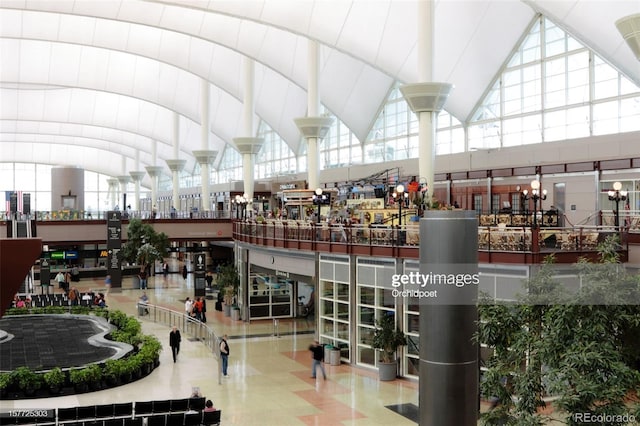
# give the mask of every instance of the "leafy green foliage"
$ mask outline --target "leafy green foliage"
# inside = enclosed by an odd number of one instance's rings
[[[231,304],[236,296],[237,296],[240,283],[240,279],[238,271],[234,264],[228,264],[221,266],[220,271],[218,274],[217,281],[218,285],[223,289],[224,293],[224,301],[227,305]]]
[[[630,276],[619,263],[617,236],[611,236],[598,246],[601,262],[594,264],[582,259],[576,266],[580,279],[581,289],[569,295],[554,279],[553,258],[548,258],[538,271],[525,284],[527,292],[516,303],[498,305],[482,302],[479,307],[480,320],[478,339],[494,349],[493,356],[488,360],[481,388],[482,395],[497,399],[501,404],[481,417],[483,424],[498,424],[536,425],[545,423],[545,416],[537,412],[545,405],[544,395],[556,396],[554,403],[565,417],[564,422],[570,425],[576,424],[574,413],[589,413],[593,415],[628,414],[639,408],[627,405],[627,394],[640,384],[640,375],[636,367],[640,358],[638,338],[640,334],[640,282],[637,276]]]
[[[17,368],[11,373],[13,377],[13,382],[18,384],[18,385],[21,390],[36,389],[40,389],[42,382],[42,376],[37,374],[26,366],[22,366]]]
[[[65,373],[58,367],[56,367],[51,370],[43,374],[44,382],[51,388],[58,387],[58,388],[63,386],[65,382]]]
[[[404,333],[400,329],[396,327],[394,317],[393,315],[383,314],[379,320],[376,320],[376,327],[372,341],[372,348],[377,349],[381,351],[381,362],[390,363],[394,361],[396,352],[399,347],[407,344],[406,337]]]
[[[164,233],[157,233],[151,224],[144,223],[139,219],[131,219],[128,226],[127,233],[127,242],[124,244],[121,252],[123,259],[131,263],[139,264],[145,266],[154,262],[162,260],[169,247],[169,241],[168,236]]]

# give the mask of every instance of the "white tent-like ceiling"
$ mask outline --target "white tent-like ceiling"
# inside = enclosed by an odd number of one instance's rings
[[[296,153],[302,140],[293,119],[307,115],[307,60],[308,38],[321,45],[320,101],[351,129],[360,140],[364,140],[395,82],[418,83],[417,50],[417,0],[239,0],[235,1],[47,0],[0,0],[0,162],[27,162],[78,166],[115,177],[153,164],[152,143],[157,140],[157,166],[175,157],[172,145],[174,112],[180,115],[180,158],[187,160],[187,169],[196,164],[192,151],[202,149],[200,134],[201,81],[209,81],[211,89],[210,149],[221,151],[243,133],[243,57],[255,60],[255,124],[260,118],[270,125]],[[538,13],[547,16],[639,85],[640,65],[616,28],[615,20],[640,12],[639,0],[439,0],[435,2],[434,57],[434,81],[453,83],[455,87],[444,108],[464,123],[488,87]]]

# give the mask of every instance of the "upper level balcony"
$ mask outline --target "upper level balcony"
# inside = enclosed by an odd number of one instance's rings
[[[233,223],[233,239],[243,242],[268,247],[371,256],[413,258],[419,258],[420,235],[418,221],[402,226],[391,226],[331,225],[324,223],[319,224],[307,221],[285,220],[266,220],[261,222],[251,221],[237,221]],[[478,226],[478,261],[484,263],[536,264],[542,262],[546,256],[553,254],[557,263],[574,263],[580,258],[597,259],[597,245],[608,236],[615,233],[615,228],[610,226],[548,227],[514,226],[508,227],[503,224],[495,226]],[[622,240],[620,255],[623,262],[628,259],[629,232],[624,231],[621,236]]]

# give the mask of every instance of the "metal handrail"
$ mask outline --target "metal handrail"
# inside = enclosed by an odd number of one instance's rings
[[[204,323],[186,315],[185,313],[176,311],[156,305],[143,303],[137,303],[136,306],[139,317],[147,319],[155,323],[159,323],[171,327],[175,326],[181,329],[183,333],[193,337],[204,344],[212,353],[218,364],[218,384],[221,384],[222,372],[222,365],[220,357],[220,339],[216,334],[213,329]]]

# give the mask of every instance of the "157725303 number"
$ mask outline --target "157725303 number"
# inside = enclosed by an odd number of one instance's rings
[[[0,418],[51,418],[55,417],[55,409],[11,409],[4,411],[0,412]]]

